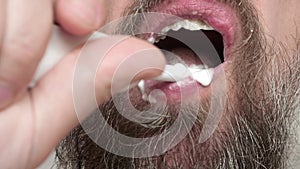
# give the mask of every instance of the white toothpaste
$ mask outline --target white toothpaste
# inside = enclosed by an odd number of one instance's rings
[[[201,66],[192,65],[188,67],[180,63],[178,63],[174,65],[166,65],[164,71],[160,76],[153,79],[154,80],[165,82],[176,82],[180,85],[180,82],[185,83],[182,81],[190,77],[191,78],[196,81],[200,84],[205,87],[209,86],[212,81],[214,73],[214,69],[212,68],[207,68],[207,66]],[[151,103],[150,99],[146,92],[145,85],[145,81],[141,80],[138,84],[139,89],[142,95],[142,99]]]
[[[154,80],[169,82],[176,82],[181,81],[189,77],[190,77],[199,83],[204,86],[209,86],[213,78],[214,70],[213,68],[209,68],[193,65],[187,67],[181,63],[178,63],[174,65],[166,65],[165,68],[164,72],[160,76],[153,79]]]

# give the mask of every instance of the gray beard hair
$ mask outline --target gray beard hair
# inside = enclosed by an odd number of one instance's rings
[[[230,93],[227,97],[226,110],[216,131],[208,141],[202,144],[196,144],[207,113],[208,102],[201,103],[201,107],[196,124],[186,138],[170,151],[160,156],[139,159],[121,157],[108,152],[98,146],[94,143],[80,126],[74,129],[60,144],[56,150],[59,168],[92,168],[115,169],[142,168],[156,169],[173,168],[238,168],[287,168],[288,164],[288,154],[295,144],[292,127],[293,122],[300,113],[300,67],[300,46],[293,51],[276,41],[268,43],[259,23],[256,11],[252,5],[248,2],[239,3],[232,0],[224,1],[240,12],[242,22],[243,40],[232,55],[239,56],[234,58],[226,75],[230,75],[229,83]],[[162,131],[174,122],[171,116],[164,117],[157,123],[151,125],[161,126],[157,128],[145,128],[123,118],[116,109],[113,102],[110,101],[100,107],[101,111],[110,125],[123,134],[134,137],[148,137]],[[164,1],[142,1],[135,1],[130,8],[129,13],[145,12],[155,4]],[[87,118],[86,123],[92,122],[97,123],[99,117],[96,113]],[[137,21],[129,21],[122,29],[127,33],[131,31],[129,27]],[[195,105],[191,104],[183,106],[186,112],[192,112]],[[171,111],[176,111],[176,106],[172,105],[163,111],[167,114]],[[142,103],[136,102],[136,108],[141,109],[147,109]],[[99,128],[90,128],[90,132],[99,132]],[[293,37],[299,46],[298,37]],[[250,29],[254,30],[254,34],[250,33]],[[126,105],[122,108],[126,111]],[[125,99],[120,96],[120,100]]]

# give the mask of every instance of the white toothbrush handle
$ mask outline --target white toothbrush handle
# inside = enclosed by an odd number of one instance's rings
[[[64,31],[59,27],[57,26],[53,26],[53,30],[46,50],[44,55],[41,61],[29,86],[33,87],[38,80],[47,72],[57,64],[62,58],[64,56],[67,54],[76,47],[81,44],[85,43],[91,36],[81,37],[76,37],[69,34]],[[95,32],[92,37],[93,39],[107,36],[106,34],[98,32]]]
[[[53,26],[53,30],[50,39],[45,53],[41,61],[29,86],[29,87],[33,87],[38,80],[61,60],[63,56],[67,54],[76,47],[81,44],[85,43],[89,38],[94,39],[108,36],[109,35],[99,32],[95,32],[91,38],[91,36],[81,37],[76,37],[71,35],[67,33],[57,26]],[[174,65],[166,65],[163,73],[159,76],[153,79],[154,80],[172,82],[180,81],[185,79],[191,75],[191,74],[187,67],[180,63]]]

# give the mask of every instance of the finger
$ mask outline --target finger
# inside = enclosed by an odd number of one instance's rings
[[[2,43],[3,37],[5,29],[5,24],[6,12],[6,8],[7,4],[6,0],[0,0],[0,51],[1,53]]]
[[[2,47],[4,35],[5,30],[6,12],[6,8],[7,4],[6,0],[0,0],[0,55],[1,53]],[[10,97],[11,99],[11,93],[5,87],[1,87],[2,85],[0,81],[0,108],[1,106],[1,105],[5,105],[7,101]]]
[[[134,38],[118,37],[108,37],[90,43],[85,47],[83,51],[77,51],[67,56],[50,72],[45,76],[41,80],[33,90],[32,94],[35,105],[37,126],[36,127],[36,135],[35,139],[36,142],[33,154],[33,159],[37,159],[41,160],[46,156],[45,152],[50,152],[53,147],[73,128],[78,124],[77,115],[84,118],[98,106],[93,104],[93,98],[86,98],[86,90],[98,91],[94,93],[99,103],[103,102],[107,98],[111,95],[110,91],[112,83],[112,78],[114,73],[123,62],[129,60],[125,65],[127,71],[122,71],[116,80],[119,85],[119,89],[126,86],[126,82],[132,79],[131,73],[140,72],[133,80],[145,79],[154,77],[159,75],[165,64],[164,58],[161,52],[153,46],[140,40]],[[78,108],[73,101],[73,95],[85,96]],[[80,89],[76,93],[72,90],[76,85]],[[139,70],[146,67],[151,68],[146,71]],[[76,77],[79,77],[79,84],[75,82]],[[75,67],[80,70],[74,72]],[[75,108],[81,112],[76,113]],[[82,54],[78,57],[75,57],[80,53]],[[96,71],[92,69],[96,67]],[[80,60],[82,58],[87,60]],[[91,88],[94,84],[96,86]],[[103,58],[99,59],[102,55]]]
[[[2,49],[0,55],[0,95],[4,96],[6,97],[0,105],[0,108],[9,103],[18,96],[26,89],[40,60],[45,49],[50,32],[52,23],[52,16],[51,1],[32,0],[29,4],[28,1],[20,0],[11,0],[7,2],[7,15],[5,26],[5,32],[2,43]]]
[[[97,29],[104,23],[106,16],[106,7],[105,0],[57,0],[56,4],[55,5],[55,15],[56,23],[57,21],[60,25],[62,27],[67,31],[73,34],[78,35],[84,35],[88,34]]]

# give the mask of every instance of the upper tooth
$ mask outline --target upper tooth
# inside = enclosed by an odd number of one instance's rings
[[[166,33],[171,30],[176,31],[177,31],[182,28],[192,31],[201,30],[214,30],[211,26],[205,23],[198,20],[183,20],[178,22],[177,22],[170,26],[168,26],[162,29],[162,33]]]
[[[188,67],[191,69],[200,70],[204,69],[208,69],[208,66],[204,64],[197,65],[193,64]]]
[[[149,42],[153,44],[155,43],[156,39],[152,36],[151,36],[146,40]]]
[[[151,44],[157,43],[161,40],[163,40],[168,36],[166,35],[161,34],[155,38],[154,35],[155,34],[151,34],[149,38],[146,40],[151,43],[153,43]]]

